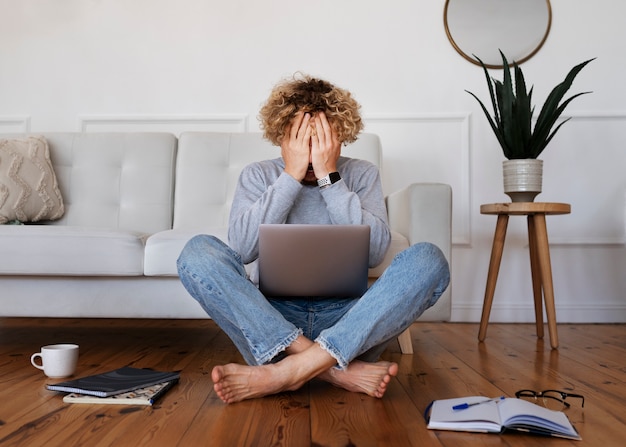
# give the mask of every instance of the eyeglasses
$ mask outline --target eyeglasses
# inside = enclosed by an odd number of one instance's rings
[[[567,393],[563,391],[555,390],[546,390],[539,392],[532,390],[520,390],[515,393],[516,398],[527,400],[535,403],[539,402],[546,408],[554,410],[563,410],[571,407],[570,403],[565,400],[571,398],[581,399],[581,407],[584,407],[584,396],[577,394]]]

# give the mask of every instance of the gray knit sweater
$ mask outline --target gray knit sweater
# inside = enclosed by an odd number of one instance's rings
[[[253,163],[244,168],[239,178],[231,209],[228,234],[230,246],[241,255],[244,263],[251,263],[258,258],[258,226],[263,223],[348,224],[365,224],[371,226],[370,255],[370,268],[381,263],[389,246],[391,238],[387,220],[387,215],[378,168],[371,163],[363,160],[339,157],[337,167],[342,179],[338,182],[323,189],[316,186],[305,186],[284,172],[284,160],[280,158]],[[258,275],[254,267],[251,279],[256,280]]]

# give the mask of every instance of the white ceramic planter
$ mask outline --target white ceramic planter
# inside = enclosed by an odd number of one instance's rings
[[[511,198],[512,202],[532,202],[535,198],[542,190],[543,161],[536,159],[516,159],[512,160],[505,160],[503,163],[503,178],[504,192]]]

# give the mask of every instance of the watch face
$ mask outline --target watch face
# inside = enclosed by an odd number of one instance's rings
[[[332,184],[340,180],[341,178],[339,173],[337,172],[331,172],[333,173],[329,173],[329,178]]]

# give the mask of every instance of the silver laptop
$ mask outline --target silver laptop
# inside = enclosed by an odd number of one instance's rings
[[[366,225],[318,225],[296,224],[262,224],[259,229],[259,288],[265,296],[274,298],[299,297],[319,298],[334,297],[354,298],[362,296],[367,291],[370,227]]]

